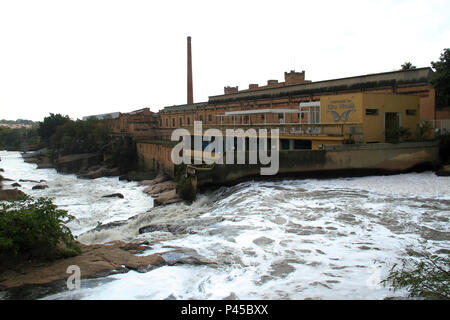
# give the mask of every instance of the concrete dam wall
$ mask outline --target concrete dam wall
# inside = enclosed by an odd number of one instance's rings
[[[198,187],[209,185],[226,185],[252,178],[267,179],[286,176],[297,176],[301,177],[316,176],[322,176],[363,174],[375,174],[379,173],[388,174],[406,172],[420,168],[431,168],[440,165],[439,152],[439,146],[437,141],[430,142],[419,142],[390,144],[386,143],[374,144],[359,144],[326,146],[324,150],[301,150],[283,151],[279,153],[279,170],[277,176],[260,176],[260,165],[242,164],[228,164],[216,165],[212,168],[199,168],[191,167],[190,173],[196,177]]]

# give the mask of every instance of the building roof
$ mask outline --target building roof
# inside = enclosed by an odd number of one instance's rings
[[[188,104],[180,105],[168,106],[159,111],[160,112],[164,113],[165,112],[174,112],[195,110],[199,107],[208,105],[208,102],[199,102],[201,103]]]
[[[85,121],[92,117],[94,117],[98,119],[98,120],[107,119],[112,119],[119,118],[120,114],[120,112],[115,112],[111,113],[101,114],[96,115],[92,115],[83,117],[82,120]]]
[[[253,91],[249,90],[233,93],[214,96],[209,96],[209,103],[211,104],[253,99],[270,98],[294,95],[309,94],[328,92],[351,91],[390,86],[402,86],[423,84],[424,85],[429,84],[430,78],[433,72],[431,68],[427,67],[406,70],[402,70],[380,73],[357,76],[328,80],[286,86],[273,88],[267,88]]]

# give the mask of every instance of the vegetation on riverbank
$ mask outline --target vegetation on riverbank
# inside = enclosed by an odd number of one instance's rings
[[[394,291],[401,289],[406,289],[409,293],[409,297],[414,298],[418,298],[434,300],[450,300],[450,259],[427,253],[415,253],[414,256],[407,259],[403,259],[401,265],[395,264],[391,269],[390,273],[386,279],[382,281],[383,286],[391,285]]]
[[[49,150],[49,157],[51,162],[55,163],[59,157],[78,154],[97,153],[100,159],[106,160],[102,165],[110,168],[119,167],[121,172],[127,172],[135,168],[137,161],[135,146],[126,138],[118,138],[114,137],[109,134],[110,124],[108,119],[102,120],[92,117],[86,120],[73,120],[66,116],[52,113],[41,122],[37,130],[41,139]]]
[[[67,211],[59,209],[49,198],[40,198],[36,199],[28,196],[24,196],[16,201],[7,201],[0,203],[0,270],[17,261],[26,261],[40,259],[51,260],[79,255],[81,251],[70,230],[64,224],[72,218]]]
[[[10,151],[20,151],[33,150],[43,146],[41,143],[40,137],[38,131],[36,127],[28,128],[24,127],[18,128],[0,127],[0,150],[3,149]]]

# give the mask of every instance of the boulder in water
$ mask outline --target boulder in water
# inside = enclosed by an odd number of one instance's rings
[[[154,197],[154,204],[155,208],[157,206],[169,204],[179,202],[183,200],[177,194],[175,189],[172,190],[166,191]]]
[[[274,241],[274,240],[263,236],[253,240],[253,244],[254,243],[259,246],[263,246],[272,244]]]
[[[11,185],[13,187],[20,187],[22,186],[18,183],[16,182]]]
[[[124,198],[123,194],[119,193],[114,193],[112,194],[103,196],[103,198],[107,198],[116,197],[124,199],[122,198]]]
[[[32,190],[40,190],[45,189],[50,187],[46,185],[38,184],[40,185],[36,185],[32,187]]]

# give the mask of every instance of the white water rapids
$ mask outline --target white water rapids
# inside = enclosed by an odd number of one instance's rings
[[[145,273],[132,271],[91,281],[81,281],[81,289],[56,293],[45,299],[164,299],[168,297],[179,299],[223,299],[231,294],[241,299],[380,299],[389,296],[406,296],[404,291],[393,292],[377,283],[385,278],[393,264],[400,262],[408,250],[435,252],[442,249],[450,250],[450,177],[439,177],[431,172],[353,178],[290,180],[243,183],[200,195],[192,205],[180,203],[152,209],[153,201],[135,182],[124,182],[114,178],[87,180],[78,179],[73,175],[58,174],[54,169],[35,169],[37,165],[24,163],[19,153],[1,151],[0,166],[6,171],[1,175],[16,181],[20,179],[45,180],[49,188],[42,190],[30,190],[35,183],[20,182],[23,191],[32,196],[52,196],[56,204],[77,218],[68,225],[82,243],[105,243],[113,240],[136,241],[148,241],[153,248],[144,254],[168,251],[170,246],[192,249],[217,264],[164,266]],[[107,228],[92,230],[99,224],[125,220],[133,216],[129,221]],[[151,224],[158,226],[155,231],[139,234],[138,229]],[[116,192],[122,193],[125,199],[101,197]]]

